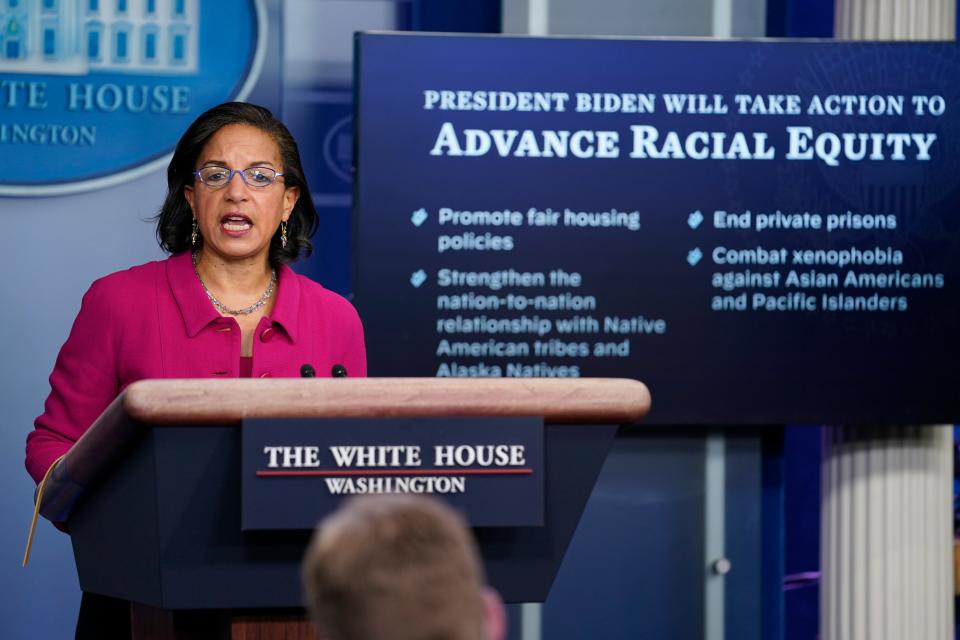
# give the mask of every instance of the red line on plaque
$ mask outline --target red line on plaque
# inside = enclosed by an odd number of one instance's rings
[[[531,475],[534,471],[530,468],[517,468],[515,469],[401,469],[393,470],[371,469],[323,470],[297,470],[257,471],[255,476],[264,477],[354,476],[401,476],[408,475],[412,476],[423,475]]]

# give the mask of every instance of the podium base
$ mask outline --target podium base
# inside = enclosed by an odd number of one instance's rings
[[[321,640],[303,612],[273,612],[261,614],[241,611],[203,610],[171,610],[157,608],[137,603],[131,603],[131,624],[133,640]]]

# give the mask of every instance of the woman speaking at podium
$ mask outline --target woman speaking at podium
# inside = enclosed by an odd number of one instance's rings
[[[302,169],[298,148],[288,129],[265,108],[236,102],[219,105],[202,114],[182,135],[168,168],[168,193],[156,221],[160,246],[172,255],[165,260],[140,265],[96,280],[83,298],[81,309],[50,376],[51,392],[27,439],[26,467],[37,483],[125,387],[140,379],[159,378],[299,377],[303,368],[328,377],[335,367],[357,377],[367,374],[361,321],[348,301],[291,270],[286,264],[310,253],[317,216]],[[83,637],[87,623],[96,637],[103,637],[103,602],[85,595],[77,631]],[[69,479],[69,468],[55,472]],[[123,616],[126,607],[112,607]]]

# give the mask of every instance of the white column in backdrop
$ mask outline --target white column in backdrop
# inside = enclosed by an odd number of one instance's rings
[[[913,427],[827,427],[824,438],[821,560],[822,572],[820,625],[822,640],[900,640],[946,640],[954,636],[952,517],[953,436],[951,426],[927,426]],[[955,40],[956,0],[836,0],[835,33],[839,40]]]

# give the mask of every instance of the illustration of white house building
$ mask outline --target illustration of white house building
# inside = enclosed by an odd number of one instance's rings
[[[198,0],[0,0],[0,72],[82,75],[95,70],[137,73],[191,74],[197,72],[199,16]]]

